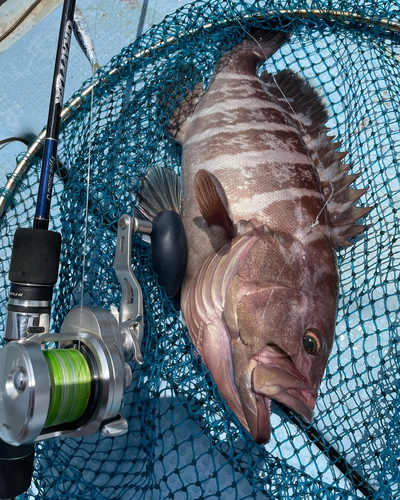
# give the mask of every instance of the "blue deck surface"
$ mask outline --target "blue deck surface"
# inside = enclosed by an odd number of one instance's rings
[[[60,7],[6,51],[0,54],[0,140],[10,137],[19,137],[29,133],[37,136],[46,124],[60,20],[62,7]],[[173,12],[183,4],[178,0],[80,0],[76,3],[82,11],[90,27],[100,65],[104,65],[124,47],[131,43],[154,24],[161,22],[166,15]],[[73,36],[71,45],[64,102],[91,76],[91,67]],[[15,142],[0,150],[0,186],[5,186],[6,175],[14,170],[16,155],[25,150],[23,144]]]

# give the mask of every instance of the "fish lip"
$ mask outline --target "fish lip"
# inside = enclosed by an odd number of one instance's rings
[[[286,372],[293,377],[303,382],[312,390],[310,383],[304,375],[302,375],[296,367],[289,354],[288,354],[275,344],[270,344],[265,347],[261,352],[251,358],[258,363],[276,367]]]
[[[305,391],[297,391],[294,389],[285,389],[287,393],[283,393],[278,395],[271,396],[271,398],[278,402],[279,402],[290,408],[302,417],[302,419],[306,421],[306,423],[312,423],[314,416],[314,407],[316,398],[310,397],[305,396]],[[307,401],[314,400],[314,402],[312,405]],[[292,394],[295,393],[296,395]]]
[[[300,415],[306,422],[311,423],[313,419],[315,403],[317,398],[317,390],[312,387],[304,376],[298,371],[289,355],[283,351],[277,346],[269,346],[251,359],[257,363],[254,367],[252,373],[252,381],[253,391],[257,394],[284,404]]]

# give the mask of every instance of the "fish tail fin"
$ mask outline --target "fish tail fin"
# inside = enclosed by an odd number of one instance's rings
[[[287,31],[276,31],[257,28],[250,30],[246,39],[241,44],[237,46],[239,50],[251,51],[257,54],[260,62],[268,59],[284,45],[291,37],[291,32]]]
[[[260,78],[267,95],[278,103],[290,123],[297,128],[309,152],[320,180],[322,191],[326,201],[326,210],[331,230],[331,236],[333,244],[345,247],[353,244],[349,239],[361,234],[368,226],[354,225],[359,219],[365,217],[373,207],[357,207],[353,205],[367,190],[356,190],[349,187],[361,174],[346,175],[352,166],[340,162],[348,153],[337,151],[342,142],[331,142],[335,137],[327,135],[329,130],[326,126],[328,115],[322,99],[317,92],[301,77],[286,69],[275,75],[263,73]]]
[[[138,196],[137,204],[134,210],[134,214],[152,221],[156,217],[159,212],[167,210],[174,211],[181,215],[182,184],[180,179],[176,172],[171,168],[155,166],[149,169],[143,180]]]

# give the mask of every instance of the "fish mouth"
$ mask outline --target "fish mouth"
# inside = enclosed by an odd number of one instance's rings
[[[314,415],[314,409],[317,396],[317,391],[311,386],[307,380],[297,369],[289,355],[275,345],[269,345],[251,359],[252,373],[252,388],[257,400],[257,410],[262,413],[264,422],[268,419],[268,427],[270,427],[269,421],[270,417],[269,413],[270,401],[272,399],[289,407],[302,417],[307,423],[311,423]],[[268,415],[264,414],[267,409]]]

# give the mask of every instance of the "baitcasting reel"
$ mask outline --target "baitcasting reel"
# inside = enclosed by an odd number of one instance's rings
[[[10,311],[8,320],[11,325],[5,330],[14,331],[14,337],[19,336],[20,340],[11,340],[0,352],[0,438],[7,443],[18,446],[54,437],[74,437],[92,434],[99,431],[105,436],[115,436],[123,434],[128,430],[127,422],[120,413],[124,400],[124,393],[132,382],[132,371],[126,361],[133,359],[142,365],[141,345],[143,334],[143,303],[142,292],[131,268],[132,232],[152,234],[152,224],[123,214],[118,223],[117,241],[114,265],[115,271],[122,288],[122,296],[120,312],[113,305],[111,311],[98,308],[77,307],[70,311],[64,321],[60,333],[34,333],[30,330],[18,331],[27,321],[20,322],[15,311]]]

